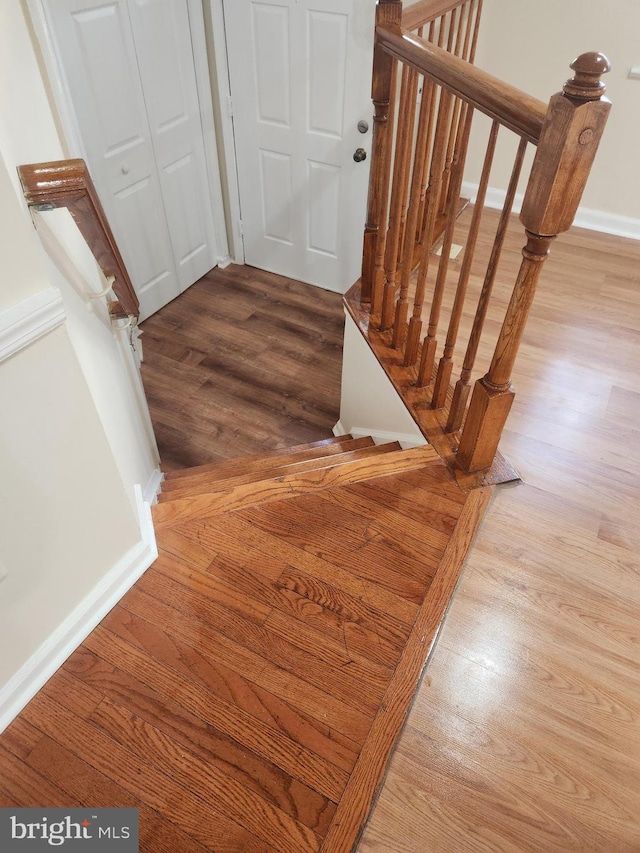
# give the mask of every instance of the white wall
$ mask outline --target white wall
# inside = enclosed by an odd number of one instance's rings
[[[636,0],[619,0],[605,5],[595,0],[498,0],[485,0],[476,65],[546,102],[572,74],[568,64],[580,53],[597,50],[606,53],[614,69],[604,78],[613,108],[582,202],[582,208],[604,214],[600,222],[616,225],[631,235],[640,236],[640,169],[637,152],[640,135],[640,80],[627,79],[630,66],[640,65],[640,3]],[[512,160],[504,148],[499,150],[490,186],[506,189]],[[469,161],[469,180],[478,182],[484,146],[474,144]]]
[[[142,505],[140,490],[157,481],[157,454],[131,350],[111,328],[104,300],[89,300],[86,292],[102,290],[104,281],[67,211],[42,215],[40,235],[35,231],[21,193],[15,169],[18,164],[63,158],[65,154],[22,3],[0,3],[0,319],[0,508],[0,560],[9,574],[0,584],[0,730],[155,556],[150,518]],[[48,300],[55,308],[44,317],[38,308]]]
[[[68,211],[36,215],[41,241],[49,257],[41,267],[46,269],[52,283],[61,289],[67,313],[68,332],[120,471],[131,505],[135,506],[134,485],[140,484],[148,497],[158,483],[159,458],[133,354],[110,329],[106,311],[106,302],[90,300],[86,294],[103,290],[105,281]],[[60,134],[57,113],[50,99],[43,60],[25,3],[1,4],[0,14],[0,145],[16,194],[22,198],[16,167],[21,164],[66,158],[69,154]],[[29,221],[29,215],[23,201],[19,211],[25,221]]]
[[[346,311],[341,394],[340,419],[334,428],[335,435],[351,434],[355,437],[372,436],[377,444],[398,440],[403,447],[423,446],[427,442],[358,328]]]

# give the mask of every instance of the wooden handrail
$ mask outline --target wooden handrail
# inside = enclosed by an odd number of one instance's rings
[[[111,316],[139,316],[139,301],[84,160],[80,159],[72,159],[19,166],[18,172],[28,206],[43,209],[55,209],[65,207],[69,209],[79,229],[106,277],[113,278],[113,289],[118,301],[109,303]]]
[[[422,0],[403,11],[402,22],[402,27],[407,30],[415,30],[424,25],[448,13],[459,6],[463,5],[467,0]]]
[[[377,45],[388,54],[413,68],[520,136],[537,145],[548,108],[543,102],[500,80],[401,27],[395,26],[377,26],[376,31]]]

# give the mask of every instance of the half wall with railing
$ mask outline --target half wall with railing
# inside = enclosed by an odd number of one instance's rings
[[[346,296],[347,307],[428,439],[459,475],[478,482],[503,482],[514,474],[497,449],[515,395],[510,380],[539,276],[554,238],[572,225],[610,109],[601,76],[611,68],[605,55],[584,53],[571,64],[574,75],[547,105],[473,66],[482,1],[449,2],[426,0],[403,12],[401,0],[378,0],[372,90],[375,113],[371,173],[361,279]],[[536,147],[519,219],[524,227],[522,257],[485,373],[474,378],[496,279],[516,193],[529,144]],[[470,306],[469,280],[472,273],[478,278],[476,251],[497,143],[501,134],[515,134],[517,145],[504,205],[491,237],[479,290]],[[453,272],[450,261],[456,223],[464,204],[460,197],[473,118],[479,112],[490,119],[477,195],[465,235],[464,254]],[[471,321],[463,325],[463,315],[471,313]]]

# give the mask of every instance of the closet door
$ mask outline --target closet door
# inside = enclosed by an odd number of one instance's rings
[[[211,269],[215,262],[214,224],[209,192],[198,93],[192,48],[191,27],[203,26],[199,4],[180,0],[129,0],[131,23],[152,141],[177,272],[180,291],[184,290]]]
[[[47,0],[47,16],[52,37],[74,109],[88,165],[140,300],[142,320],[159,309],[207,272],[215,264],[215,238],[200,121],[187,0],[111,0]]]

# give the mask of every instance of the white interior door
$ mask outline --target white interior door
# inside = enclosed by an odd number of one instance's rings
[[[77,120],[89,168],[140,300],[142,320],[156,311],[215,266],[215,240],[192,51],[188,0],[47,0],[47,18]]]
[[[353,155],[359,147],[370,153],[372,114],[370,91],[375,4],[369,0],[225,0],[224,4],[246,263],[343,293],[359,276],[370,159],[355,163]],[[359,120],[366,120],[370,127],[364,135],[357,129]]]

